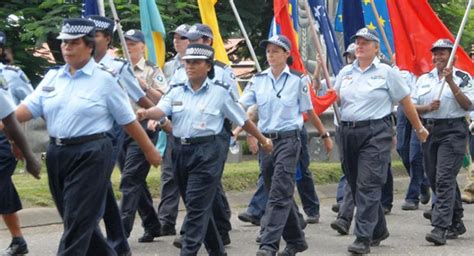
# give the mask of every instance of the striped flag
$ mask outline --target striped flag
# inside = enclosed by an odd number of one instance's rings
[[[161,67],[163,67],[165,60],[165,55],[166,49],[164,40],[166,36],[164,25],[162,21],[160,13],[154,0],[139,0],[140,15],[141,29],[145,36],[145,42],[147,47],[146,58],[149,61]]]

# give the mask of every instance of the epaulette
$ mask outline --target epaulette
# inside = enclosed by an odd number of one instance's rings
[[[214,63],[215,65],[220,67],[224,69],[224,68],[228,67],[228,65],[218,60],[215,60]]]
[[[291,73],[301,78],[302,78],[306,75],[305,74],[296,70],[292,69],[290,69],[290,73]]]
[[[12,65],[5,65],[5,69],[7,70],[11,70],[17,72],[21,70],[19,67]]]
[[[116,76],[116,71],[115,73],[114,69],[108,67],[102,64],[99,64],[100,69],[104,71],[105,71],[110,74],[114,77]]]
[[[128,63],[127,59],[119,57],[115,57],[114,59],[113,57],[113,60],[125,63]]]
[[[48,67],[48,71],[51,70],[56,70],[61,68],[63,66],[59,65],[56,65]]]
[[[170,87],[175,88],[181,86],[185,86],[185,83],[176,83],[178,84],[174,84],[170,85]]]
[[[266,74],[262,72],[259,72],[254,75],[255,77],[259,76],[263,76]]]
[[[222,81],[216,80],[214,80],[214,84],[222,87],[227,90],[230,88],[230,85]]]

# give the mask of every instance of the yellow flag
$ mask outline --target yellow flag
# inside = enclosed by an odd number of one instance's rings
[[[218,0],[198,0],[198,4],[201,17],[202,23],[208,25],[212,29],[213,35],[213,47],[215,51],[215,59],[216,59],[228,65],[230,62],[227,55],[221,35],[219,29],[215,9],[214,7]]]

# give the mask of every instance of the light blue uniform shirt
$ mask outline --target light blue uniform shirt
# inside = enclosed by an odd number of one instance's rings
[[[127,94],[133,102],[138,102],[140,98],[145,97],[145,92],[141,88],[133,72],[129,63],[125,60],[115,58],[108,54],[106,54],[99,62],[107,67],[112,68],[117,74],[119,78],[122,85],[125,86]]]
[[[245,112],[232,96],[229,89],[217,84],[212,80],[206,79],[199,90],[193,91],[189,82],[173,87],[160,101],[157,106],[160,109],[168,116],[172,116],[173,130],[174,137],[189,138],[198,137],[218,134],[222,131],[224,118],[228,118],[239,126],[243,126],[247,118]]]
[[[15,110],[15,106],[13,102],[12,101],[11,96],[8,90],[7,84],[5,83],[5,79],[0,74],[0,121],[9,115]]]
[[[275,79],[270,69],[268,69],[254,76],[246,87],[239,101],[246,108],[254,104],[258,104],[258,111],[259,121],[258,125],[260,130],[265,133],[287,131],[292,130],[301,129],[303,125],[303,118],[302,113],[307,111],[313,109],[308,90],[307,80],[298,75],[291,73],[287,65],[278,79]]]
[[[166,62],[163,68],[163,72],[169,84],[171,84],[171,80],[174,74],[178,69],[179,68],[185,66],[180,62],[180,58],[179,54],[176,54],[172,59]]]
[[[8,65],[4,65],[3,63],[0,63],[0,75],[2,75],[6,81],[8,85],[9,89],[8,89],[11,95],[15,105],[17,105],[28,95],[33,92],[33,88],[29,80],[21,69],[17,67]]]
[[[379,59],[375,58],[372,64],[363,72],[360,68],[357,60],[352,64],[346,66],[341,70],[336,79],[335,88],[338,93],[340,101],[341,121],[358,121],[380,119],[392,113],[394,104],[398,102],[410,94],[410,90],[401,76],[398,71],[388,65],[381,63]]]
[[[121,125],[129,124],[135,120],[135,114],[133,112],[124,88],[120,85],[118,77],[114,76],[112,70],[106,71],[104,67],[99,65],[91,58],[87,64],[73,75],[69,74],[69,65],[65,65],[58,69],[49,71],[33,93],[26,98],[24,103],[35,118],[43,116],[46,122],[49,135],[58,138],[69,138],[99,133],[109,131],[112,127],[114,120]]]
[[[437,69],[435,68],[430,72],[421,76],[416,83],[416,93],[413,99],[415,105],[423,105],[431,103],[435,99],[437,98],[442,85],[442,80],[439,79]],[[438,110],[425,113],[420,115],[423,118],[427,118],[442,119],[463,117],[470,112],[465,110],[459,105],[447,83],[446,83],[440,99],[440,107]],[[453,67],[453,80],[458,86],[462,83],[461,91],[474,103],[474,89],[472,80],[468,73]],[[466,74],[470,82],[464,83],[462,79],[455,74],[459,71]]]
[[[230,67],[216,64],[214,66],[214,72],[215,74],[213,80],[230,85],[230,89],[232,94],[233,94],[234,98],[238,99],[240,94],[239,95],[238,85],[235,79],[235,77]],[[184,65],[180,65],[171,78],[169,84],[172,85],[186,83],[187,79],[187,76]]]

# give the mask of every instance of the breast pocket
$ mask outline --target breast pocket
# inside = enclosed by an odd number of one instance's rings
[[[104,114],[107,112],[105,103],[103,103],[98,95],[92,94],[78,94],[74,99],[74,106],[73,110],[74,114],[78,116],[85,117],[99,116]]]
[[[293,98],[282,98],[280,101],[280,105],[282,106],[282,110],[280,115],[282,118],[283,119],[288,119],[295,118],[295,114],[296,115],[298,114],[294,112],[297,110],[297,106],[298,102],[296,98],[297,97]]]
[[[374,90],[379,89],[384,87],[386,83],[386,80],[384,79],[369,79],[367,82],[369,86],[370,90]]]

